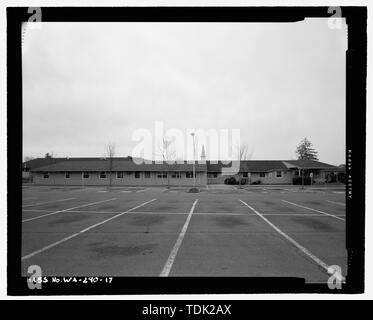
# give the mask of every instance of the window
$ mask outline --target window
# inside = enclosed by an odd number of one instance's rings
[[[151,172],[145,172],[145,178],[151,178]]]
[[[140,178],[140,172],[136,171],[134,175],[135,175],[135,178]]]
[[[118,179],[122,179],[124,176],[123,172],[117,172],[117,177]]]
[[[243,175],[243,177],[247,178],[248,176],[248,172],[244,172]]]
[[[85,179],[89,178],[89,173],[87,172],[83,172],[83,178]]]
[[[132,172],[126,172],[127,177],[128,176],[132,176]]]
[[[259,177],[265,177],[265,172],[260,172],[259,175]]]
[[[70,173],[68,172],[65,173],[65,178],[68,179],[70,178]]]
[[[157,176],[157,178],[167,178],[167,173],[158,173]]]
[[[186,172],[186,178],[193,178],[193,172],[192,172],[188,171],[190,172]]]
[[[181,173],[179,172],[173,172],[172,174],[172,178],[181,178]]]
[[[99,174],[99,178],[104,179],[106,178],[106,172],[100,172]]]
[[[282,176],[282,171],[276,171],[276,177],[281,178]]]
[[[49,173],[44,173],[43,177],[45,178],[43,179],[49,179]]]

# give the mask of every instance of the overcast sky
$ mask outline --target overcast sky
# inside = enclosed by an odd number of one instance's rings
[[[165,128],[191,129],[240,129],[241,141],[247,144],[253,160],[278,159],[296,159],[295,149],[300,140],[307,136],[318,152],[320,161],[338,165],[345,162],[345,51],[347,47],[346,29],[328,29],[327,19],[310,19],[295,23],[118,23],[43,23],[41,29],[26,29],[23,46],[23,156],[39,157],[50,151],[57,157],[74,156],[102,156],[109,141],[116,143],[116,156],[129,156],[137,142],[132,140],[133,131],[144,127],[154,133],[155,120],[163,120]]]

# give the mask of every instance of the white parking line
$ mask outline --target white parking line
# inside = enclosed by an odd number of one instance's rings
[[[39,216],[22,220],[22,223],[25,222],[31,221],[45,217],[64,212],[71,210],[92,205],[109,201],[116,200],[116,198],[112,198],[112,199],[105,200],[91,203],[83,205],[82,205],[75,207],[62,210],[60,210],[53,212],[49,213]]]
[[[71,235],[51,244],[31,253],[22,257],[21,260],[25,260],[30,258],[38,254],[56,246],[71,239],[80,235],[96,227],[123,215],[147,204],[151,202],[156,200],[157,199],[152,199],[128,210],[120,213],[116,215],[105,220],[95,224],[80,231]]]
[[[325,200],[328,202],[339,205],[344,206],[345,206],[345,203],[335,202],[336,201]]]
[[[339,192],[341,191],[333,191],[333,193],[338,194],[344,194],[345,192],[346,191]]]
[[[346,220],[342,218],[335,215],[330,214],[322,211],[311,208],[294,203],[289,201],[284,200],[280,200],[286,203],[291,204],[295,206],[307,209],[313,211],[329,216],[340,220],[344,221]]]
[[[22,209],[22,212],[53,212],[53,210],[39,209]]]
[[[169,274],[179,249],[181,245],[186,232],[192,215],[196,205],[198,201],[198,199],[196,199],[193,204],[185,223],[174,246],[163,269],[160,275],[162,277],[167,277]]]
[[[307,256],[315,262],[320,266],[328,273],[328,270],[329,266],[309,251],[304,247],[302,246],[297,242],[272,223],[266,218],[252,207],[245,202],[241,200],[240,200],[243,204],[253,211],[257,215],[268,224],[281,235],[297,248],[300,250]]]
[[[55,200],[51,201],[43,202],[32,204],[24,205],[21,207],[27,207],[41,205],[45,204],[58,202],[72,200],[77,198],[67,198],[65,199]]]

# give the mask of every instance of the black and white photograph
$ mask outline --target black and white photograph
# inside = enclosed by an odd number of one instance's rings
[[[337,293],[349,287],[352,292],[364,275],[353,277],[355,271],[364,269],[364,184],[356,184],[366,171],[357,169],[365,160],[365,96],[351,105],[354,85],[365,91],[364,74],[356,77],[355,59],[363,63],[367,52],[350,49],[365,43],[356,41],[355,15],[364,17],[364,11],[340,7],[313,8],[301,18],[299,11],[283,8],[270,10],[247,7],[242,11],[217,10],[159,10],[109,8],[100,16],[98,7],[86,11],[70,8],[8,8],[8,18],[21,15],[19,52],[14,57],[17,68],[19,113],[16,117],[19,142],[17,157],[19,201],[17,220],[11,220],[18,236],[19,256],[12,274],[23,279],[24,294],[43,295],[43,288],[49,287],[58,294],[58,284],[84,287],[85,282],[109,289],[121,281],[141,282],[145,292],[147,278],[161,287],[179,279],[184,284],[175,293],[221,293],[220,282],[224,293],[248,293],[241,287],[237,292],[228,285],[252,280],[265,282],[267,292],[288,291],[275,282],[288,279],[290,293],[294,282],[301,285],[293,291]],[[213,278],[215,291],[203,282]],[[193,292],[199,281],[203,287]],[[354,131],[360,138],[352,139]]]

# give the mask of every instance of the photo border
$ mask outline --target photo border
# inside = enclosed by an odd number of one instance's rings
[[[324,284],[306,283],[303,278],[231,277],[114,277],[111,284],[95,283],[90,284],[74,283],[57,284],[43,283],[42,290],[29,290],[26,277],[21,277],[22,199],[22,138],[23,134],[22,121],[22,39],[21,24],[29,19],[28,7],[7,7],[7,136],[8,178],[7,182],[8,194],[7,227],[8,233],[7,256],[7,295],[42,295],[153,294],[200,294],[277,293],[364,293],[365,207],[366,98],[367,40],[367,7],[342,7],[341,11],[348,28],[348,49],[346,53],[346,246],[348,252],[348,272],[345,283],[340,290],[331,290]],[[330,18],[329,7],[41,7],[42,15],[42,22],[221,22],[294,22],[309,18]]]

